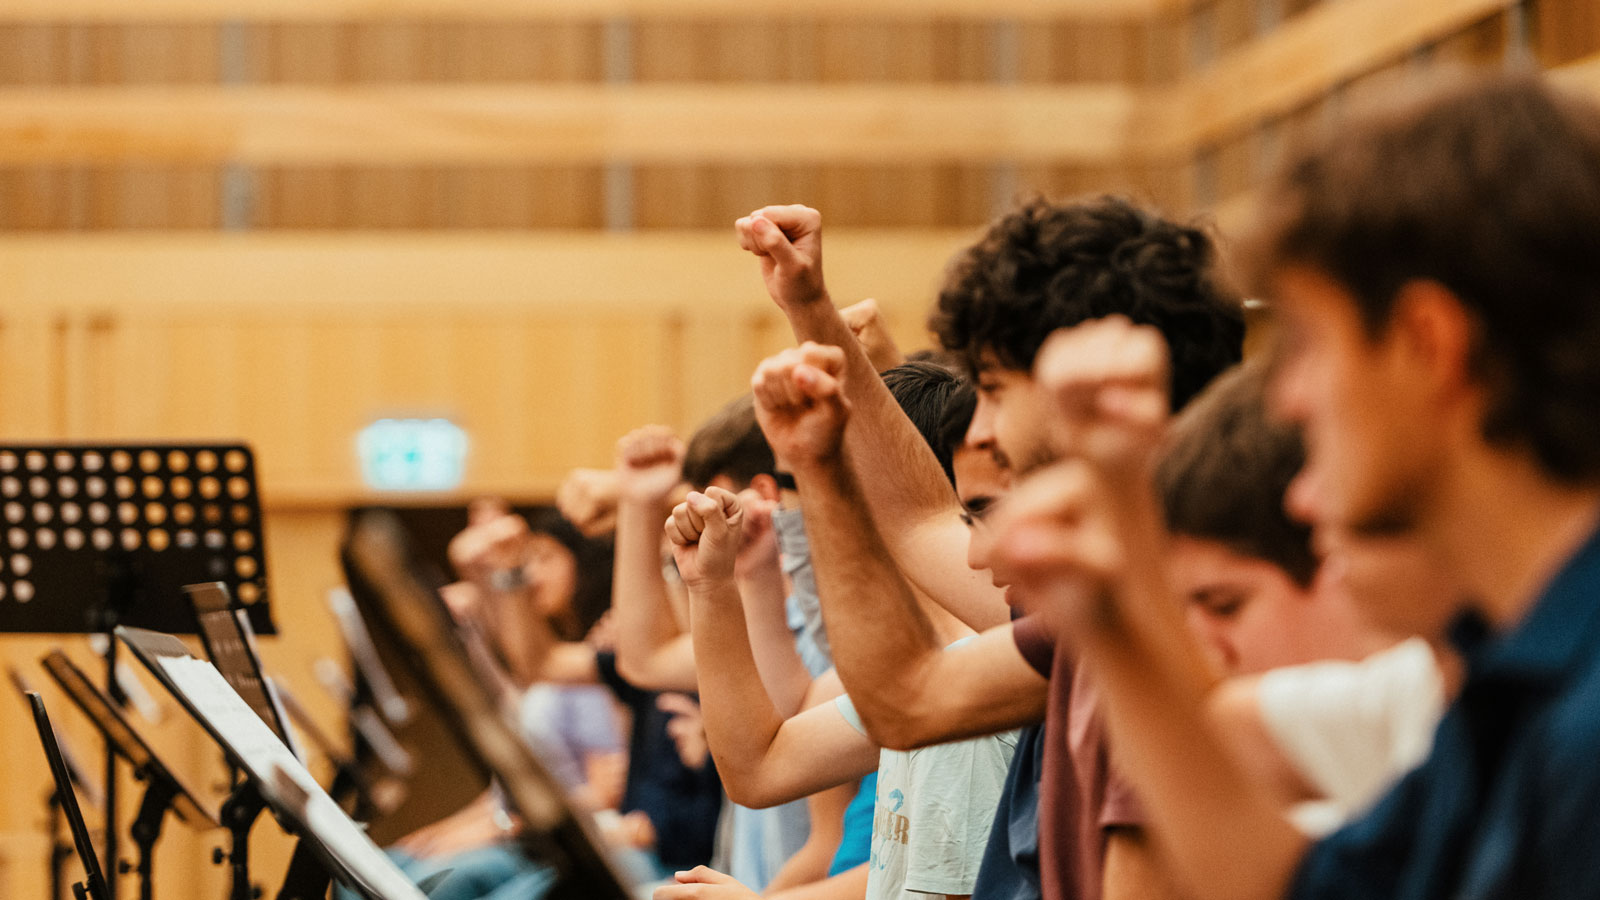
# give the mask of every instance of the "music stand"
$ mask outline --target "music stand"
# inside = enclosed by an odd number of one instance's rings
[[[193,614],[177,597],[182,585],[210,580],[225,580],[244,604],[258,633],[276,634],[270,612],[255,462],[250,448],[241,444],[12,444],[0,446],[0,632],[106,634],[106,692],[117,706],[126,700],[115,678],[117,643],[110,635],[119,623],[185,634],[196,632]],[[108,746],[106,754],[105,812],[108,822],[117,822],[115,752]],[[112,868],[111,900],[116,897],[117,832],[106,829],[105,857]]]
[[[71,778],[42,698],[37,692],[29,692],[27,696],[33,713],[34,719],[56,788],[59,804],[72,832],[75,848],[85,871],[85,881],[72,885],[76,900],[109,900],[107,883],[71,783]]]
[[[569,802],[565,792],[517,729],[506,720],[496,699],[497,688],[475,666],[442,599],[415,572],[402,528],[392,514],[368,511],[356,520],[342,554],[365,585],[376,593],[376,614],[370,624],[387,632],[406,651],[405,656],[419,682],[432,695],[477,764],[497,779],[509,803],[525,824],[520,838],[532,857],[553,866],[559,874],[552,898],[630,899],[628,883],[613,864],[591,816]]]
[[[43,667],[79,709],[87,716],[117,753],[131,765],[136,775],[146,786],[139,813],[132,827],[132,834],[139,849],[138,873],[141,878],[141,900],[153,900],[153,851],[162,829],[166,811],[171,806],[185,823],[198,828],[221,825],[218,815],[199,799],[164,763],[110,699],[58,648],[40,658]]]
[[[322,789],[300,761],[240,697],[211,663],[195,658],[181,641],[169,635],[119,626],[117,635],[143,664],[218,743],[231,763],[245,775],[243,786],[254,792],[258,808],[270,808],[284,828],[299,839],[277,900],[309,900],[325,896],[330,878],[335,878],[369,900],[426,900],[423,894]]]
[[[75,854],[71,843],[63,843],[60,837],[60,823],[62,816],[58,794],[53,784],[47,795],[48,822],[47,826],[52,842],[50,858],[51,900],[61,897],[62,867],[66,859]],[[99,789],[66,740],[56,734],[59,751],[72,783],[82,802],[97,809],[102,806],[102,797]],[[29,694],[37,692],[23,673],[9,663],[6,667],[9,679],[27,703]]]
[[[235,608],[230,599],[227,585],[221,581],[183,586],[182,590],[191,603],[200,627],[199,633],[208,657],[238,694],[276,735],[304,762],[305,757],[297,745],[271,681],[266,677],[255,643],[255,635],[244,610]]]

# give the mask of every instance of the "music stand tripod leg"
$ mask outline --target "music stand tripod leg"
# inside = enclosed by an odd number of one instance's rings
[[[253,900],[253,888],[250,882],[248,863],[250,830],[265,808],[265,803],[253,782],[246,778],[238,783],[220,810],[224,826],[230,831],[230,847],[227,858],[230,863],[232,878],[229,900]]]
[[[153,900],[153,859],[154,847],[160,836],[166,812],[178,793],[178,787],[166,779],[145,773],[140,776],[145,779],[147,785],[138,815],[132,825],[131,834],[139,853],[137,869],[140,879],[140,900]]]

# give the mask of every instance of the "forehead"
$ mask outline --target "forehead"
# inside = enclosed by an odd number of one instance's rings
[[[1267,582],[1288,581],[1288,575],[1275,565],[1261,558],[1240,554],[1221,542],[1175,534],[1170,546],[1169,559],[1171,576],[1182,591],[1190,592],[1220,585],[1251,586]]]
[[[1031,379],[1031,370],[1012,367],[1004,362],[990,349],[984,349],[979,352],[973,363],[973,374],[977,377]]]
[[[990,449],[976,447],[970,444],[964,444],[952,455],[952,466],[955,477],[957,496],[965,504],[982,497],[999,498],[1009,489],[1009,473],[996,459]]]

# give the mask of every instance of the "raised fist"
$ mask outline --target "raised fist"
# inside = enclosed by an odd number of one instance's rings
[[[704,493],[690,492],[685,501],[677,505],[666,521],[664,529],[671,544],[679,573],[686,586],[691,589],[734,578],[742,534],[744,511],[738,497],[729,491],[713,486]]]
[[[588,537],[600,537],[614,531],[619,488],[619,478],[616,470],[579,468],[571,471],[557,489],[556,504],[563,516]]]
[[[462,579],[472,584],[485,597],[525,586],[524,568],[529,560],[532,537],[527,521],[523,517],[510,512],[503,504],[480,502],[473,504],[468,527],[451,540],[447,552],[451,564]]]
[[[784,351],[762,362],[751,379],[757,419],[777,458],[796,469],[838,455],[850,406],[843,396],[840,381],[844,366],[844,353],[840,348],[808,342],[800,347]]]
[[[685,449],[683,443],[665,426],[647,426],[632,431],[618,442],[616,452],[616,466],[619,496],[625,500],[649,503],[662,503],[682,480],[682,467]]]
[[[1121,316],[1112,316],[1054,332],[1037,355],[1034,374],[1039,387],[1051,398],[1057,415],[1052,425],[1053,443],[1062,456],[1084,459],[1111,478],[1143,478],[1170,413],[1168,349],[1160,331],[1148,326],[1138,326]]]
[[[823,281],[821,249],[821,215],[815,210],[802,205],[767,206],[737,220],[735,226],[741,248],[760,258],[763,279],[769,294],[779,307],[788,310],[815,302],[829,302]]]
[[[841,310],[839,314],[849,328],[877,371],[882,372],[901,364],[905,361],[875,300],[868,298]]]
[[[1058,630],[1072,631],[1098,613],[1122,577],[1124,556],[1115,516],[1097,471],[1081,459],[1066,459],[1029,476],[1008,495],[990,524],[995,538],[990,562],[996,580],[1010,584],[1025,612],[1039,615]]]
[[[757,575],[766,567],[781,572],[778,544],[772,518],[776,503],[763,497],[755,489],[746,489],[737,495],[744,513],[741,542],[736,561],[736,575],[740,578],[748,578]]]

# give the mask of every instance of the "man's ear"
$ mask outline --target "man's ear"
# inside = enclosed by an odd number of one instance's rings
[[[1415,280],[1402,285],[1396,295],[1389,326],[1389,337],[1400,341],[1398,347],[1419,376],[1425,379],[1431,392],[1449,395],[1457,394],[1474,383],[1471,358],[1475,328],[1474,319],[1457,296],[1449,289],[1435,280]]]
[[[777,481],[773,476],[764,473],[755,475],[750,481],[750,488],[755,491],[764,499],[771,502],[778,502],[780,491]]]

